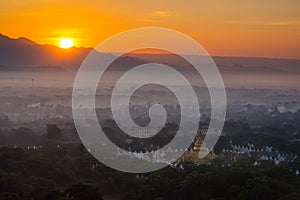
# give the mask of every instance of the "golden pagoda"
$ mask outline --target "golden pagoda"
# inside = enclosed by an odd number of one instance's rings
[[[215,156],[214,152],[209,152],[209,151],[206,147],[205,142],[204,144],[202,136],[200,133],[196,141],[192,150],[193,151],[186,151],[179,159],[179,161],[185,162],[189,162],[197,164],[210,164],[212,160],[216,158],[216,154]],[[205,157],[201,158],[200,157],[202,155],[206,155]]]

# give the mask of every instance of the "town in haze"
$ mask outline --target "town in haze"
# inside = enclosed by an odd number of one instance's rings
[[[42,1],[30,0],[26,2],[3,2],[0,11],[1,20],[0,35],[0,200],[173,200],[224,199],[228,200],[261,199],[295,200],[300,198],[300,18],[298,1],[208,2],[192,1],[185,3],[178,1],[149,2],[93,1],[88,2],[74,1]],[[177,44],[185,52],[179,52],[180,57],[173,52],[152,47],[123,52],[131,43],[138,44],[145,36],[135,35],[129,40],[124,39],[128,30],[142,30],[145,27],[159,27],[181,32],[200,44],[203,51],[200,56],[193,52],[188,44],[158,34],[159,42],[151,41],[151,45],[167,44],[174,50]],[[93,56],[99,61],[113,61],[99,79],[94,89],[95,94],[93,98],[88,87],[78,87],[79,72],[89,74],[81,68],[91,63]],[[189,93],[189,88],[167,71],[162,70],[158,73],[142,68],[133,77],[126,79],[126,72],[133,72],[134,67],[147,65],[153,63],[160,63],[174,69],[186,78],[194,92],[199,108],[195,107]],[[209,86],[209,79],[216,80],[214,74],[206,77],[191,70],[191,64],[208,65],[207,60],[217,67],[225,87]],[[222,104],[216,104],[223,99],[212,99],[212,92],[221,93],[224,88],[226,111],[222,110]],[[168,82],[170,87],[159,85],[156,81],[136,87],[136,83],[146,81],[151,78]],[[117,38],[119,33],[125,34],[117,45],[111,45],[111,49],[100,46]],[[85,81],[87,85],[102,66],[97,64]],[[93,129],[95,124],[99,125],[106,139]],[[215,114],[224,115],[224,122],[211,116]],[[180,91],[180,99],[174,91]],[[214,124],[223,124],[219,126],[211,128]],[[186,140],[190,144],[180,144]],[[159,119],[156,125],[154,119]]]

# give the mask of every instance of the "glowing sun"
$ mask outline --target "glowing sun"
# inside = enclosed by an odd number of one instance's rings
[[[67,38],[61,38],[60,41],[60,47],[63,48],[69,48],[74,46],[74,44],[73,39]]]

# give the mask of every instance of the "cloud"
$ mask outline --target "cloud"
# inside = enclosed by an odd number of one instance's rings
[[[150,14],[153,16],[162,17],[169,17],[178,16],[178,13],[171,11],[165,10],[167,11],[159,10],[158,11],[154,11]]]

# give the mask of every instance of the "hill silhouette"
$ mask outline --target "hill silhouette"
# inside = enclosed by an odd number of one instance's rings
[[[57,47],[53,45],[41,45],[34,42],[26,38],[21,37],[17,39],[13,39],[1,34],[0,35],[0,65],[7,67],[16,67],[20,66],[25,67],[47,66],[72,67],[78,67],[82,61],[86,56],[92,49],[90,48],[81,48],[73,47],[69,49],[64,49]]]
[[[0,34],[0,69],[8,69],[22,67],[22,69],[28,67],[57,67],[78,68],[84,59],[93,48],[89,48],[79,47],[81,48],[74,47],[67,49],[63,49],[56,46],[47,44],[43,45],[38,44],[35,42],[23,37],[15,39],[10,38],[7,36]],[[300,74],[300,60],[292,59],[268,58],[244,57],[234,57],[212,56],[213,59],[219,68],[221,72],[228,73],[265,74],[271,73]],[[143,54],[131,55],[129,54],[122,64],[122,66],[118,66],[117,69],[139,63],[141,60],[145,60],[151,61],[152,56]],[[171,62],[168,55],[161,55],[169,62]],[[99,55],[106,55],[113,56],[110,54],[103,54],[99,52]]]

